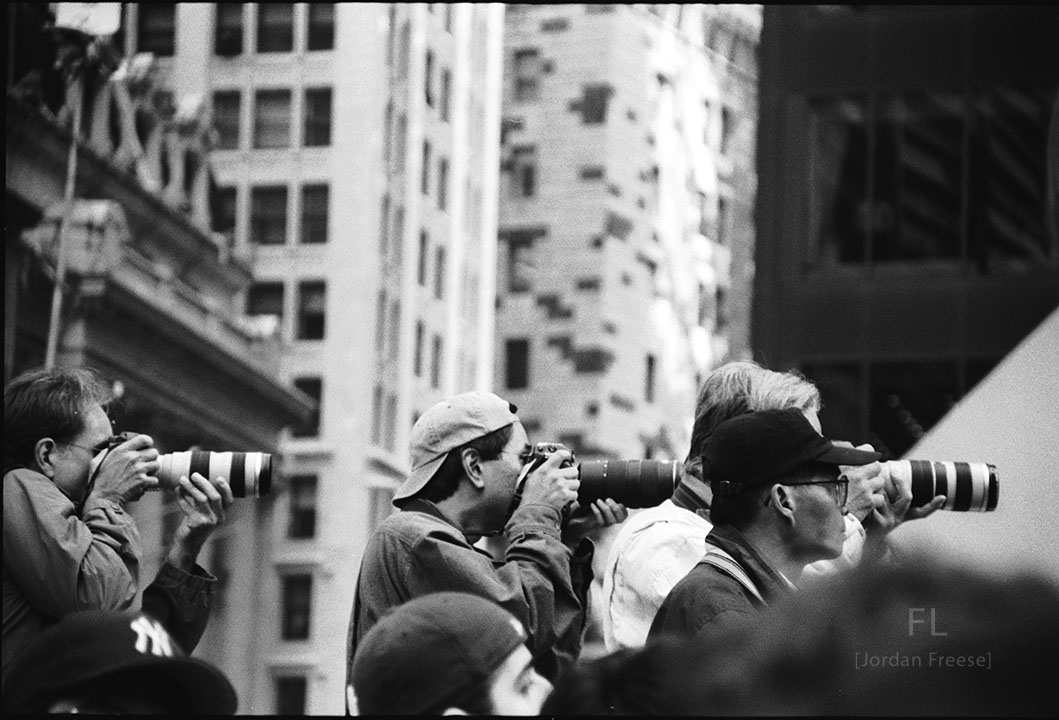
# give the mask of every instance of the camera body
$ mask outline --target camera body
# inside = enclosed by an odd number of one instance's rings
[[[578,501],[583,508],[597,499],[610,498],[629,508],[654,507],[670,497],[680,478],[681,464],[676,460],[590,460],[578,464],[579,478]],[[518,481],[519,495],[525,478],[536,469],[553,453],[566,446],[555,443],[536,443]],[[563,466],[576,465],[572,459]]]

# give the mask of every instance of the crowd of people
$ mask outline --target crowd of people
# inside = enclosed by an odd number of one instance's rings
[[[410,474],[394,495],[395,511],[372,533],[361,559],[348,627],[345,707],[348,714],[654,715],[835,714],[1051,715],[1058,706],[1059,589],[1043,579],[1019,575],[1001,578],[944,563],[926,554],[902,555],[890,551],[887,534],[903,522],[927,517],[943,506],[943,495],[915,508],[908,482],[891,476],[875,449],[822,436],[820,392],[799,373],[771,371],[751,362],[733,362],[716,369],[701,386],[682,480],[663,504],[632,513],[610,497],[580,506],[578,468],[569,449],[552,445],[544,455],[531,442],[513,404],[490,392],[467,392],[439,402],[420,416],[410,432]],[[181,477],[176,493],[184,516],[156,578],[139,593],[142,544],[127,507],[157,485],[158,453],[148,435],[115,436],[107,413],[108,387],[92,370],[61,368],[22,373],[4,388],[3,704],[6,712],[234,713],[239,705],[231,683],[217,668],[191,656],[206,626],[216,579],[195,561],[205,541],[226,516],[233,494],[224,479]],[[604,566],[601,608],[605,655],[581,657],[588,620],[596,535],[606,527],[617,532]],[[500,550],[486,551],[482,538],[497,538]]]

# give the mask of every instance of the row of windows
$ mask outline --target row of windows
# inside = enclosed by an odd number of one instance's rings
[[[527,390],[530,386],[530,340],[526,338],[510,338],[505,340],[504,351],[504,378],[505,388],[509,390]],[[651,354],[647,354],[645,358],[644,391],[644,400],[648,403],[655,403],[656,393],[657,369],[657,358]],[[599,364],[591,365],[585,364],[585,372],[600,368]],[[548,344],[556,346],[567,344],[556,338]]]
[[[321,280],[299,281],[297,288],[297,310],[295,332],[295,340],[321,340],[325,338],[326,315],[326,282]],[[252,317],[273,316],[280,325],[284,316],[285,292],[285,284],[281,281],[262,281],[253,283],[248,290],[246,304],[246,315]]]
[[[234,57],[244,53],[244,28],[250,15],[250,24],[256,29],[254,50],[258,53],[281,53],[294,51],[294,28],[295,5],[291,3],[217,3],[214,30],[214,53],[219,56]],[[167,57],[175,55],[176,29],[176,3],[139,3],[137,7],[137,52],[153,52],[157,56]],[[335,33],[335,3],[314,3],[305,4],[305,49],[309,51],[333,50]]]
[[[255,149],[279,149],[292,147],[292,92],[288,89],[258,89],[253,95],[251,147]],[[300,147],[324,147],[331,145],[332,125],[332,88],[305,88],[302,99]],[[223,150],[242,149],[242,93],[238,90],[220,90],[213,94],[213,123],[216,130],[216,147]]]
[[[261,245],[282,245],[288,242],[288,204],[289,188],[283,184],[250,187],[250,242]],[[329,210],[330,192],[327,184],[305,184],[300,187],[298,208],[294,212],[298,242],[304,244],[322,244],[328,241]],[[237,225],[239,194],[238,187],[223,187],[216,190],[212,220],[212,230],[234,239]]]
[[[436,198],[437,208],[444,211],[447,207],[449,176],[449,159],[440,156],[437,161]],[[421,177],[420,187],[423,194],[429,196],[431,188],[432,164],[432,143],[428,140],[424,140],[422,154]]]

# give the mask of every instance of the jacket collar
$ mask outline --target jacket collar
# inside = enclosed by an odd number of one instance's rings
[[[782,573],[771,565],[753,546],[742,532],[730,525],[720,525],[714,527],[707,537],[707,543],[712,544],[726,551],[740,564],[767,601],[771,603],[774,598],[793,593],[797,588]]]

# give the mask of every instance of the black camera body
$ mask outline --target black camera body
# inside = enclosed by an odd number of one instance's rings
[[[578,491],[578,501],[583,508],[598,499],[610,498],[629,508],[654,507],[670,497],[680,479],[681,463],[670,460],[590,460],[578,464],[580,485]],[[566,446],[555,443],[538,443],[534,447],[521,473],[518,485],[519,493],[526,477],[535,470],[553,453]],[[577,465],[572,459],[562,466]]]

